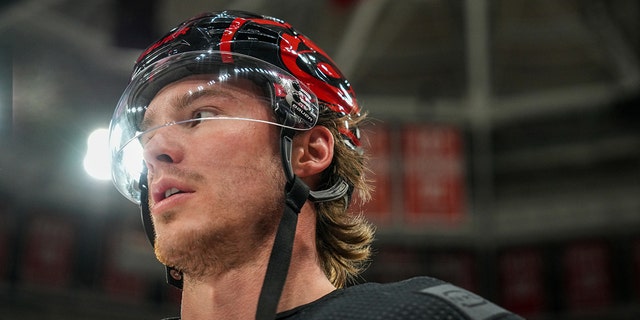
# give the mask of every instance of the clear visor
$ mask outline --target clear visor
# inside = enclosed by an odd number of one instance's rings
[[[140,179],[146,169],[143,156],[144,146],[159,129],[176,128],[188,130],[206,121],[253,121],[298,130],[308,130],[316,124],[319,112],[317,97],[302,83],[286,72],[272,65],[249,56],[211,51],[200,51],[180,54],[168,57],[136,73],[120,99],[111,121],[109,142],[112,160],[112,179],[117,189],[132,202],[139,204],[141,194]]]

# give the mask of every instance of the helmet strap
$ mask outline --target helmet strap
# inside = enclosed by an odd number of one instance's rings
[[[154,246],[155,240],[155,233],[153,228],[153,224],[151,218],[148,199],[149,199],[148,181],[147,175],[148,171],[146,165],[143,164],[143,170],[138,183],[139,188],[140,192],[140,201],[141,217],[145,233],[152,246]]]
[[[354,188],[341,178],[333,185],[327,189],[315,191],[310,191],[309,199],[313,202],[323,202],[337,200],[341,198],[345,201],[345,207],[349,207],[348,206],[353,189]]]
[[[285,204],[282,216],[277,231],[259,298],[256,314],[256,319],[261,320],[271,320],[275,318],[279,301],[287,276],[290,265],[298,215],[309,196],[309,188],[304,182],[294,175],[291,164],[292,142],[294,133],[292,130],[283,128],[281,132],[281,143],[280,147],[283,167],[287,181],[285,188]]]
[[[293,172],[291,161],[294,130],[282,128],[280,149],[283,168],[287,182],[285,188],[285,207],[277,231],[259,298],[256,316],[256,320],[270,320],[275,319],[277,308],[287,276],[291,260],[298,215],[307,199],[314,201],[330,201],[342,198],[348,203],[352,188],[342,179],[328,189],[317,191],[310,191],[309,187],[298,177]]]
[[[155,233],[149,207],[148,194],[147,167],[144,166],[139,183],[139,188],[141,192],[140,199],[140,204],[142,224],[147,237],[152,246],[155,246]],[[165,266],[166,278],[167,283],[179,289],[183,289],[183,280],[182,273],[173,267]]]

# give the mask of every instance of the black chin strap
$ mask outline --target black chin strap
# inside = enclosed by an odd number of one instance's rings
[[[296,176],[293,173],[291,165],[291,157],[293,132],[290,130],[283,129],[281,135],[281,147],[280,145],[283,166],[287,182],[285,189],[285,204],[283,213],[277,231],[259,298],[256,314],[256,320],[271,320],[275,318],[280,297],[286,280],[291,259],[297,221],[299,212],[309,197],[309,187]]]
[[[146,166],[144,166],[139,183],[140,194],[141,192],[140,198],[141,218],[145,233],[152,246],[155,246],[155,233],[149,207],[148,199],[149,189],[148,191],[147,170]],[[166,277],[167,283],[180,289],[183,289],[183,280],[182,273],[176,269],[165,265]]]
[[[266,272],[259,299],[256,314],[256,319],[261,320],[273,320],[276,314],[279,301],[286,280],[291,259],[295,233],[298,215],[308,196],[309,189],[301,180],[296,177],[293,184],[287,184],[287,199],[283,214],[279,224]]]
[[[287,182],[285,189],[285,204],[284,211],[279,224],[259,298],[256,315],[256,320],[272,320],[276,318],[277,308],[288,273],[291,260],[298,215],[307,198],[315,202],[329,201],[344,198],[347,203],[352,189],[345,181],[341,180],[326,190],[310,191],[308,186],[294,174],[291,163],[292,150],[293,130],[283,128],[281,135],[281,155],[283,167]]]

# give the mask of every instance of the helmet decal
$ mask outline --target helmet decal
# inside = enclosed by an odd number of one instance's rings
[[[249,20],[242,18],[235,18],[231,23],[225,30],[222,35],[220,41],[220,50],[224,52],[232,52],[231,45],[237,31]],[[232,56],[223,56],[223,61],[228,63],[232,63]]]
[[[354,115],[360,112],[355,93],[350,84],[330,57],[310,39],[293,28],[290,24],[277,18],[236,11],[225,11],[202,14],[186,21],[144,51],[136,63],[134,76],[147,67],[168,56],[189,51],[203,51],[216,50],[222,53],[223,62],[233,64],[233,53],[245,54],[267,62],[287,71],[312,90],[322,105],[340,115]],[[351,146],[360,146],[357,128],[341,128],[345,141]],[[232,54],[224,55],[225,51]]]
[[[179,37],[184,35],[191,29],[190,26],[185,25],[177,29],[152,45],[144,51],[142,53],[137,60],[136,63],[140,63],[147,55],[159,47],[174,40]]]
[[[359,112],[354,100],[355,95],[351,87],[335,65],[325,52],[303,35],[288,33],[283,33],[281,36],[280,50],[282,59],[284,64],[290,72],[308,85],[315,92],[319,99],[332,105],[333,108],[337,108],[336,112],[347,114]],[[344,103],[335,103],[339,101]]]

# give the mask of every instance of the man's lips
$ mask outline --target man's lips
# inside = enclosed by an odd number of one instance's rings
[[[187,193],[193,193],[194,190],[187,186],[182,182],[174,179],[164,178],[153,182],[150,189],[151,191],[151,197],[154,207],[160,203],[182,194]]]

